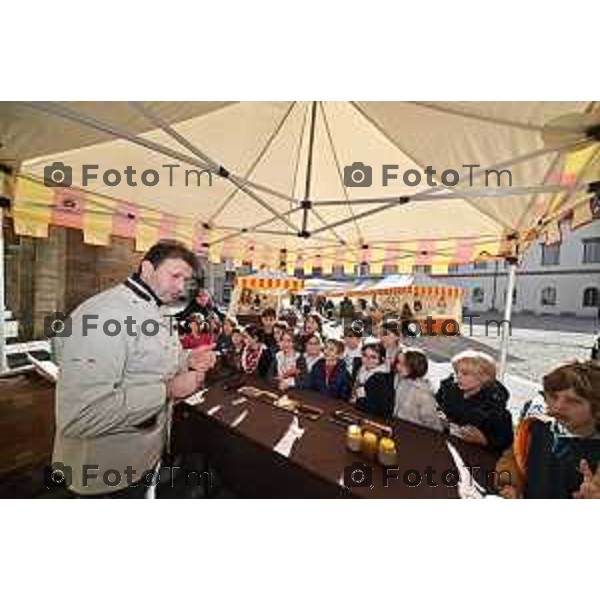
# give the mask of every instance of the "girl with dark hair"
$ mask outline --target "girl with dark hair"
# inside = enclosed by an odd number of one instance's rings
[[[262,378],[267,377],[270,366],[269,353],[266,347],[262,342],[261,335],[261,331],[257,326],[249,325],[244,331],[245,346],[242,352],[241,359],[241,368],[246,373],[255,374]]]
[[[395,364],[395,379],[394,383],[395,391],[394,417],[412,422],[439,431],[444,429],[443,423],[438,413],[438,409],[430,382],[425,377],[428,370],[428,361],[426,356],[421,350],[413,349],[407,349],[398,355]]]
[[[306,339],[305,349],[304,353],[298,359],[298,366],[299,370],[302,375],[295,384],[299,387],[306,387],[311,373],[314,367],[323,356],[322,350],[323,348],[323,344],[321,336],[316,332]]]
[[[394,402],[392,377],[385,362],[385,350],[379,342],[371,342],[362,346],[362,364],[356,376],[353,387],[350,402],[356,404],[357,408],[375,416],[390,418],[393,412]]]
[[[271,374],[276,381],[280,390],[286,390],[291,387],[295,387],[299,380],[303,380],[305,376],[305,371],[303,371],[300,362],[300,354],[294,349],[294,337],[291,330],[285,330],[282,334],[279,346],[280,350],[276,353],[275,358],[271,365]]]

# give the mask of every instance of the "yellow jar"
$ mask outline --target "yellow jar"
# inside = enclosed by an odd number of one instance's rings
[[[378,449],[378,436],[374,433],[370,431],[364,431],[362,438],[362,451],[364,455],[368,458],[372,460],[376,457]]]
[[[386,466],[397,465],[397,457],[396,446],[394,440],[388,437],[383,437],[379,443],[378,459],[381,464]]]
[[[346,441],[346,445],[349,450],[353,452],[360,452],[362,444],[362,431],[359,425],[349,425],[347,429]]]

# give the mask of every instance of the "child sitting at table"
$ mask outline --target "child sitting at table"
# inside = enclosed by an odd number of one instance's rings
[[[276,347],[278,350],[281,339],[282,335],[290,326],[283,320],[279,320],[274,324],[273,329],[273,333],[275,341]]]
[[[377,341],[364,343],[362,350],[362,363],[354,382],[350,402],[356,404],[357,408],[377,417],[390,418],[394,411],[393,380],[385,361],[385,348]]]
[[[499,478],[495,483],[504,498],[600,498],[600,384],[600,364],[593,361],[574,361],[554,369],[543,377],[544,411],[534,410],[527,414],[517,427],[514,443],[501,457],[495,467]]]
[[[438,408],[430,382],[425,377],[428,370],[428,361],[425,353],[420,350],[409,348],[400,353],[396,358],[395,367],[395,394],[394,417],[405,420],[439,431],[444,430],[444,425],[438,413]]]
[[[241,357],[241,368],[246,373],[255,374],[261,377],[266,377],[270,368],[270,358],[269,353],[266,347],[262,342],[260,329],[256,326],[250,325],[245,329],[244,338],[245,345]]]
[[[296,387],[306,387],[312,370],[317,363],[323,356],[322,350],[323,346],[321,336],[315,332],[306,340],[305,351],[298,359],[298,365],[299,373],[301,374],[296,382]]]
[[[442,381],[436,396],[437,403],[449,422],[457,425],[456,435],[469,442],[487,447],[491,450],[500,453],[512,445],[513,439],[512,417],[507,408],[509,393],[505,386],[496,379],[496,365],[493,358],[481,352],[465,351],[455,356],[451,361],[455,374]]]
[[[350,375],[351,381],[353,381],[362,363],[362,351],[361,347],[362,339],[362,334],[351,326],[349,326],[344,329],[344,343],[345,349],[343,358],[348,374]]]
[[[228,317],[224,319],[221,332],[218,337],[216,343],[216,351],[223,353],[229,351],[233,348],[232,339],[232,335],[233,331],[237,326],[237,321],[233,318]]]
[[[213,340],[206,328],[206,323],[201,318],[193,317],[188,321],[189,327],[189,332],[184,334],[181,338],[181,344],[184,349],[194,349],[200,346],[207,346],[212,344]]]
[[[294,349],[294,336],[292,331],[289,329],[283,332],[280,343],[280,350],[276,353],[274,361],[271,366],[271,373],[278,385],[279,389],[283,391],[295,386],[299,380],[303,380],[306,374],[300,361],[301,355]]]
[[[340,340],[332,339],[325,342],[324,353],[324,357],[318,360],[310,372],[305,388],[321,393],[333,398],[344,400],[349,400],[351,392],[351,377],[347,370],[343,359],[344,345]]]

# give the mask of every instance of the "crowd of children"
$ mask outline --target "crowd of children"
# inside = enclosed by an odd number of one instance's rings
[[[401,331],[392,323],[382,325],[380,339],[365,338],[351,327],[344,329],[343,339],[325,339],[321,318],[317,313],[308,315],[300,332],[278,319],[275,310],[267,308],[262,313],[260,326],[252,325],[242,328],[232,319],[225,319],[219,335],[215,339],[216,349],[228,356],[230,364],[241,371],[266,379],[283,391],[295,389],[315,391],[330,397],[346,401],[359,410],[373,417],[402,419],[437,431],[446,431],[468,442],[486,447],[499,457],[498,470],[511,472],[510,484],[498,483],[498,492],[505,497],[600,497],[600,474],[594,474],[600,455],[600,367],[597,361],[576,362],[559,368],[548,374],[543,380],[545,402],[542,410],[525,415],[514,432],[511,414],[508,409],[509,391],[497,378],[494,358],[480,352],[464,351],[452,359],[453,373],[434,391],[427,376],[429,363],[423,350],[403,346]],[[560,478],[547,476],[550,468],[565,475]]]

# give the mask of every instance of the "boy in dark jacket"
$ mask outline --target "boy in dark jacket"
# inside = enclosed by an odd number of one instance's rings
[[[328,340],[325,345],[324,350],[324,357],[317,362],[309,373],[308,380],[306,388],[319,392],[333,398],[349,400],[351,392],[351,381],[343,360],[344,344],[338,340]]]

